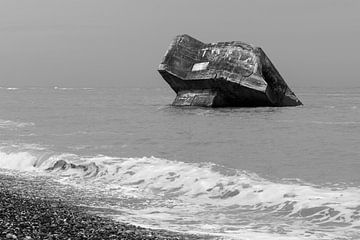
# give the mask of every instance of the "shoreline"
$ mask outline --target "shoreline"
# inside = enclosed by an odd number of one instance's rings
[[[217,239],[212,236],[197,235],[154,229],[145,228],[117,221],[107,217],[99,216],[86,210],[87,207],[76,206],[75,204],[61,196],[47,195],[46,190],[41,184],[36,184],[31,180],[17,176],[9,175],[0,171],[0,239],[24,239],[28,240],[35,239],[108,239],[163,239],[176,240],[205,239]]]

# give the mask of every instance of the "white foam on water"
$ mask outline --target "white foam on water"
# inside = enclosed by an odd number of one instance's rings
[[[0,166],[1,168],[10,169],[32,170],[33,170],[34,167],[31,163],[36,160],[36,157],[31,155],[31,154],[26,152],[14,153],[8,153],[0,152]],[[27,162],[22,160],[27,159]]]
[[[36,125],[32,122],[22,122],[7,120],[0,119],[0,128],[7,129],[16,130],[14,129],[29,127],[29,126],[33,126]]]
[[[4,168],[29,171],[50,175],[62,183],[84,188],[97,194],[111,195],[111,199],[118,199],[119,204],[108,203],[105,196],[101,207],[117,208],[123,212],[127,212],[126,220],[135,223],[174,230],[214,234],[237,239],[335,239],[339,237],[346,239],[360,238],[360,187],[334,187],[316,186],[298,181],[287,180],[276,182],[262,178],[253,173],[232,169],[228,169],[212,163],[188,163],[152,157],[132,158],[123,158],[104,156],[80,156],[68,153],[55,153],[35,145],[0,147],[0,167]],[[125,208],[121,203],[124,198],[136,200]]]
[[[62,87],[54,86],[54,88],[52,89],[57,90],[73,90],[76,88],[70,88]]]

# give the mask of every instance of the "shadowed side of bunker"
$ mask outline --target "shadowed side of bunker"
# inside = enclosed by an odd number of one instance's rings
[[[165,80],[177,94],[173,104],[177,106],[229,107],[285,106],[296,106],[303,104],[290,89],[282,77],[261,48],[253,46],[249,44],[237,41],[205,44],[187,35],[179,35],[171,43],[158,69],[159,72]]]

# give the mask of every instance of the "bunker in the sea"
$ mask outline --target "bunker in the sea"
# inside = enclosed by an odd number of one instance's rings
[[[187,35],[179,35],[174,39],[166,53],[159,67],[158,71],[171,87],[177,94],[173,104],[179,106],[229,107],[283,106],[296,106],[303,104],[290,89],[275,67],[271,62],[262,49],[239,41],[214,43],[206,44],[195,39]]]

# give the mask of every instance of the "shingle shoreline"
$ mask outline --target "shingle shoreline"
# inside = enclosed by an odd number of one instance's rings
[[[28,240],[33,239],[47,239],[51,240],[60,239],[72,240],[79,239],[172,239],[210,239],[210,236],[203,236],[183,234],[164,230],[156,230],[139,227],[125,223],[120,223],[109,218],[97,216],[87,212],[82,208],[60,199],[54,199],[53,197],[37,196],[39,191],[32,191],[31,184],[27,181],[22,181],[14,176],[0,174],[0,239],[24,239]],[[19,188],[19,184],[25,185]]]

